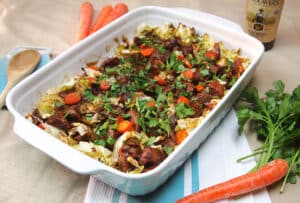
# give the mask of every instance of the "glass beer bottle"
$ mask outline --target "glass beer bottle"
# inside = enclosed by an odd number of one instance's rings
[[[284,2],[284,0],[247,0],[245,30],[251,35],[255,37],[262,42],[265,47],[266,51],[272,48],[275,42],[278,26]]]

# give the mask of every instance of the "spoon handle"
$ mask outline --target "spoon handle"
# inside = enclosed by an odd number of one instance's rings
[[[5,99],[8,93],[14,85],[14,83],[9,81],[7,81],[7,83],[5,87],[1,93],[0,96],[0,109],[5,103]]]

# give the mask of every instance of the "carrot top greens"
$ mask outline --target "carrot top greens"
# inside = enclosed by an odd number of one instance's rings
[[[249,87],[244,93],[241,98],[243,102],[238,111],[238,120],[240,127],[240,131],[242,131],[247,121],[250,119],[257,132],[258,139],[264,142],[260,148],[256,149],[254,153],[238,160],[240,161],[253,156],[258,156],[258,162],[254,170],[257,170],[270,161],[279,158],[284,158],[289,164],[289,172],[286,176],[280,191],[283,192],[286,182],[294,184],[297,180],[297,177],[300,173],[300,85],[295,88],[291,94],[284,91],[284,83],[281,81],[276,81],[273,83],[274,89],[269,90],[265,93],[265,97],[260,98],[257,88],[253,87]]]

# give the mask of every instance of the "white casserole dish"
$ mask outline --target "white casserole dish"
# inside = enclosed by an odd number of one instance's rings
[[[260,42],[237,29],[235,24],[209,14],[198,12],[190,12],[185,9],[172,9],[157,7],[142,7],[132,11],[81,42],[77,44],[56,58],[44,67],[33,74],[18,84],[9,94],[6,101],[7,106],[10,112],[14,115],[15,119],[14,132],[27,142],[37,148],[68,168],[78,173],[83,174],[93,175],[98,179],[124,192],[134,195],[142,195],[150,192],[154,190],[171,176],[176,170],[207,137],[218,124],[231,107],[240,94],[252,77],[256,66],[263,53],[264,49]],[[100,56],[104,58],[112,54],[115,47],[114,38],[120,38],[124,35],[131,40],[135,29],[139,24],[144,23],[155,25],[161,25],[167,22],[176,24],[180,22],[189,26],[193,26],[199,33],[208,33],[216,41],[222,41],[227,48],[241,48],[241,55],[249,57],[251,64],[217,106],[209,114],[205,119],[181,145],[165,160],[156,168],[148,172],[140,174],[127,174],[105,165],[89,157],[65,144],[51,135],[48,134],[24,118],[25,113],[32,111],[42,94],[48,90],[61,84],[65,81],[66,77],[81,73],[80,67],[86,62],[94,59]],[[107,46],[111,51],[107,54]],[[233,25],[229,27],[223,24]]]

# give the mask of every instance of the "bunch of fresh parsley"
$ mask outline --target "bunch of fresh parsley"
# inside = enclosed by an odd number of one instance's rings
[[[255,127],[257,133],[258,139],[262,140],[263,142],[262,146],[254,151],[254,153],[240,159],[237,161],[241,161],[252,156],[258,156],[258,162],[254,170],[256,170],[272,160],[279,158],[285,159],[289,164],[289,170],[283,182],[280,192],[283,192],[286,182],[295,184],[297,180],[297,177],[300,173],[300,85],[294,89],[291,94],[284,91],[284,83],[281,81],[275,81],[273,84],[274,88],[267,91],[264,97],[260,98],[257,88],[253,87],[248,88],[241,97],[241,102],[238,106],[237,114],[240,131],[242,131],[247,121],[250,120],[250,126]]]

